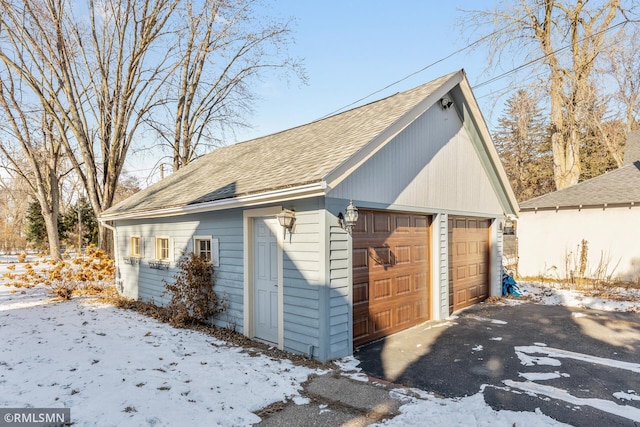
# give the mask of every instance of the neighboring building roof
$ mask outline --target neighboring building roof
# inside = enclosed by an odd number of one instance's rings
[[[306,195],[326,193],[328,176],[334,184],[337,171],[360,158],[375,144],[390,140],[397,128],[404,127],[462,81],[468,87],[463,70],[443,76],[420,86],[336,115],[288,130],[252,140],[216,149],[166,178],[137,193],[102,213],[101,220],[107,220],[171,214],[205,208],[214,204],[218,207],[244,200],[251,200],[271,194],[291,194],[294,190]],[[508,184],[504,187],[506,176],[501,168],[497,174],[507,194],[505,198],[512,207],[504,209],[516,211],[518,205]],[[491,140],[486,131],[489,145]]]
[[[627,139],[625,149],[624,162],[624,166],[629,165],[637,161],[640,161],[640,129],[635,131],[629,132],[627,134]]]
[[[636,204],[640,202],[640,131],[634,131],[627,134],[624,165],[617,169],[572,186],[525,201],[520,203],[520,211],[526,211],[541,209],[574,208]]]
[[[538,209],[571,208],[611,205],[624,205],[640,203],[640,160],[635,163],[625,166],[572,186],[520,203],[521,212]]]

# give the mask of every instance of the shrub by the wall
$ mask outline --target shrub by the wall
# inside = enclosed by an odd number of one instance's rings
[[[176,326],[183,326],[190,323],[202,323],[223,310],[214,289],[215,282],[213,265],[205,259],[193,253],[189,253],[181,258],[178,264],[178,271],[174,278],[174,283],[166,283],[166,293],[171,293],[171,300],[167,307],[170,315],[169,322]]]

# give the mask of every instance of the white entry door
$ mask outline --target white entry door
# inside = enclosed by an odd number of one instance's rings
[[[255,337],[267,341],[278,344],[278,249],[277,238],[275,233],[280,227],[276,218],[254,218],[253,237],[254,254],[253,258],[254,262],[254,327]]]

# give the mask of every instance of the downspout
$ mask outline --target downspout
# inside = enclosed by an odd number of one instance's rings
[[[116,228],[106,223],[106,221],[102,219],[98,219],[100,225],[112,231],[113,235],[113,249],[114,259],[118,260],[117,259],[117,253],[116,255],[117,247],[117,233]],[[101,243],[103,242],[99,242],[99,246]]]
[[[118,294],[121,294],[121,291],[118,286],[118,281],[120,274],[118,266],[117,257],[117,232],[116,228],[106,223],[106,220],[98,219],[99,224],[112,231],[113,235],[113,255],[115,263],[116,269],[114,280]]]

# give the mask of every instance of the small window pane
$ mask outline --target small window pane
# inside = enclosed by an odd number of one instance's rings
[[[204,258],[210,262],[211,260],[211,239],[198,239],[195,241],[196,253],[197,255]]]
[[[156,258],[160,260],[165,260],[169,259],[169,239],[167,238],[157,238],[156,241]]]
[[[140,237],[136,236],[132,237],[131,236],[130,245],[130,256],[137,257],[139,257],[141,252],[140,247]]]

